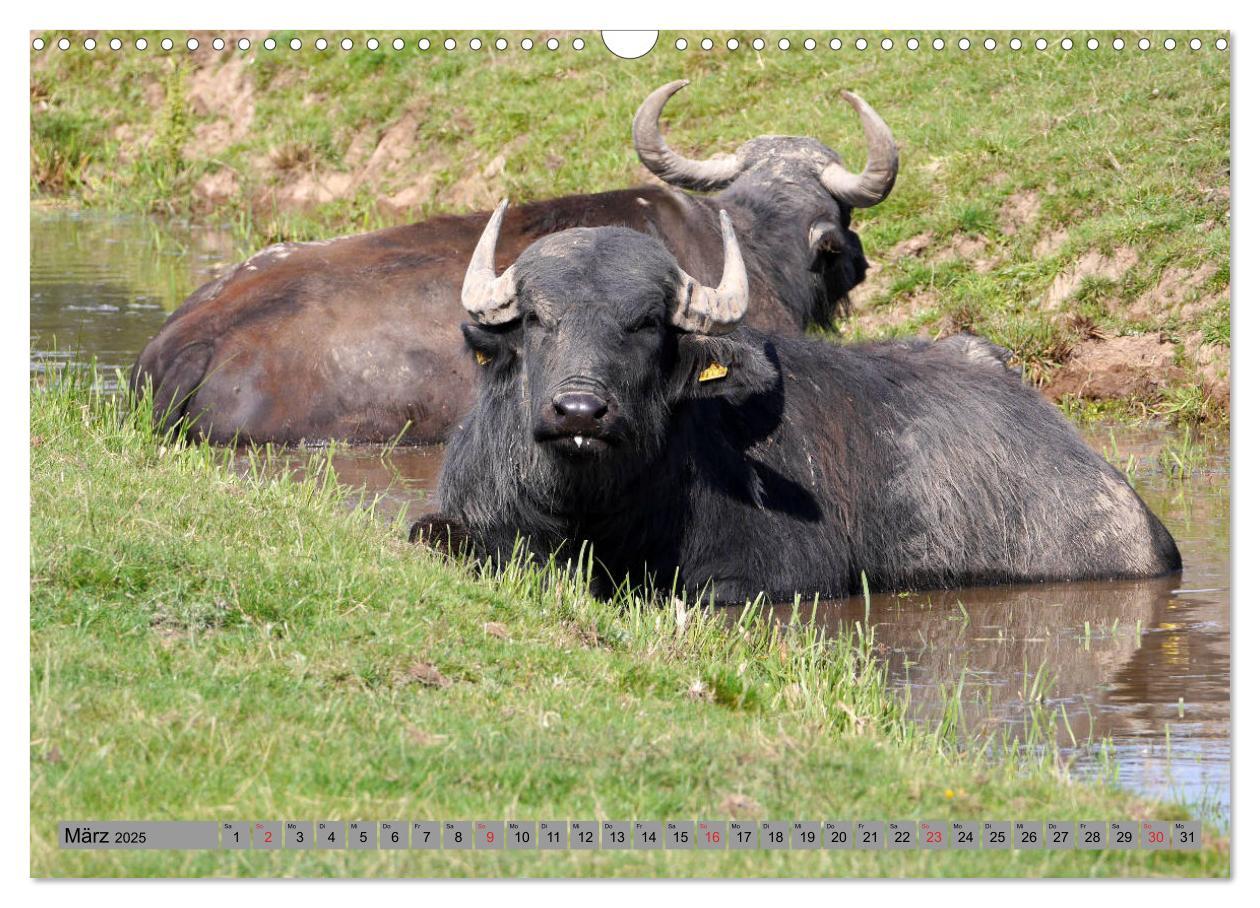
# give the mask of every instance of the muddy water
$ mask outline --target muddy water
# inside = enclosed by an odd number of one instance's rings
[[[95,356],[103,379],[112,386],[116,369],[128,370],[145,342],[158,330],[169,312],[198,286],[216,276],[219,269],[233,263],[236,254],[229,233],[168,223],[159,227],[145,218],[108,218],[71,209],[33,209],[30,238],[31,252],[30,346],[32,373],[42,371],[49,363],[82,362]]]
[[[1179,577],[1145,582],[1057,584],[960,590],[871,598],[869,615],[862,601],[819,604],[814,619],[833,630],[858,620],[872,627],[897,689],[909,688],[914,714],[934,724],[949,707],[969,731],[1025,732],[1032,699],[1058,717],[1053,735],[1080,773],[1111,772],[1130,789],[1186,803],[1203,817],[1227,824],[1230,799],[1230,497],[1228,448],[1210,443],[1188,479],[1173,478],[1161,467],[1160,451],[1177,443],[1177,436],[1158,427],[1088,429],[1089,442],[1121,466],[1133,458],[1135,485],[1168,526],[1182,549],[1186,568]],[[47,363],[95,356],[106,372],[128,369],[141,347],[185,296],[239,256],[226,232],[69,212],[36,210],[31,221],[31,372],[38,373]],[[362,490],[384,518],[425,511],[441,462],[441,449],[342,449],[333,458],[341,482]],[[308,457],[304,452],[280,452],[276,465],[299,469]],[[776,620],[786,620],[791,606],[776,606]],[[1109,741],[1105,756],[1097,744]]]

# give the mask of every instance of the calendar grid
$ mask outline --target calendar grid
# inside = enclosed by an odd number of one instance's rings
[[[57,836],[62,850],[294,850],[599,851],[667,850],[671,851],[968,850],[1060,850],[1167,851],[1198,850],[1202,845],[1201,821],[1122,820],[1118,821],[966,820],[556,820],[411,820],[104,821],[60,822]]]

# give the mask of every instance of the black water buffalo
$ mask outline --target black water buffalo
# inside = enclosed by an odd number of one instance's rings
[[[621,228],[573,229],[538,240],[498,278],[492,262],[502,206],[490,222],[468,268],[462,299],[474,321],[463,326],[470,358],[482,365],[477,401],[452,436],[439,482],[439,514],[413,527],[412,539],[456,533],[481,557],[501,558],[520,536],[537,556],[589,543],[612,583],[628,577],[655,589],[711,592],[717,601],[741,601],[756,594],[841,596],[859,589],[863,572],[874,590],[947,587],[1008,582],[1147,577],[1177,570],[1181,560],[1173,539],[1118,471],[1090,449],[1059,412],[1006,365],[1006,351],[974,336],[840,346],[822,340],[779,337],[740,325],[748,306],[747,280],[736,236],[723,212],[725,263],[720,283],[710,288],[684,271],[657,239]]]
[[[489,216],[485,213],[439,219],[330,241],[272,246],[192,294],[141,353],[132,373],[133,388],[153,383],[156,409],[198,436],[215,441],[296,442],[330,440],[418,443],[440,441],[471,401],[475,378],[459,337],[459,289],[467,260]],[[685,268],[701,279],[715,279],[723,261],[716,211],[725,207],[746,244],[750,288],[749,324],[780,333],[798,333],[810,324],[831,322],[836,306],[866,274],[861,242],[850,228],[851,209],[878,204],[894,186],[898,160],[891,132],[881,118],[855,94],[840,93],[858,113],[867,138],[868,162],[860,174],[846,171],[836,153],[812,138],[762,137],[746,142],[735,155],[695,162],[673,153],[661,138],[656,121],[666,100],[687,83],[677,81],[652,92],[635,116],[633,131],[640,157],[648,167],[679,187],[724,191],[705,198],[658,186],[549,200],[514,209],[503,225],[499,253],[509,262],[539,237],[576,226],[621,225],[659,238]]]

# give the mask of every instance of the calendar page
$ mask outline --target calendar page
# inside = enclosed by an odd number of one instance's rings
[[[37,878],[475,878],[1230,877],[1231,869],[1231,31],[1225,30],[838,27],[624,31],[426,28],[417,8],[404,18],[363,14],[368,29],[51,29],[9,34],[29,66],[29,450],[29,870]]]

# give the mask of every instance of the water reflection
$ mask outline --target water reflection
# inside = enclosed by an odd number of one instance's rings
[[[1208,819],[1227,824],[1230,801],[1230,617],[1228,452],[1212,447],[1189,479],[1172,478],[1161,469],[1159,452],[1178,438],[1161,429],[1087,429],[1089,442],[1122,464],[1134,458],[1136,487],[1176,537],[1186,565],[1180,576],[1144,581],[1061,583],[871,596],[869,613],[861,600],[819,603],[815,620],[831,633],[857,622],[867,623],[887,652],[893,685],[910,688],[913,715],[936,723],[951,697],[961,708],[961,720],[970,731],[1023,733],[1030,697],[1041,697],[1057,714],[1057,743],[1081,756],[1080,742],[1109,740],[1113,749],[1103,762],[1096,746],[1085,749],[1076,767],[1083,773],[1099,772],[1105,761],[1124,785],[1159,798],[1183,800]],[[771,606],[774,621],[790,621],[791,605]]]
[[[982,735],[1005,731],[1019,739],[1029,727],[1031,702],[1051,710],[1057,743],[1064,748],[1111,738],[1116,771],[1124,783],[1157,796],[1189,798],[1212,811],[1229,807],[1228,599],[1226,589],[1186,591],[1175,577],[1143,581],[979,588],[898,596],[872,596],[868,615],[861,599],[819,603],[816,621],[832,632],[857,622],[866,625],[888,660],[892,685],[910,688],[912,715],[934,724],[953,700],[964,730]],[[790,621],[791,605],[772,606],[775,621]],[[1098,768],[1097,755],[1089,750],[1080,768],[1088,773]]]
[[[33,208],[30,229],[31,265],[30,326],[31,373],[43,372],[46,364],[73,362],[82,363],[96,357],[102,378],[112,388],[116,369],[128,371],[143,345],[156,333],[168,315],[187,295],[236,259],[234,245],[226,232],[176,225],[156,226],[151,220],[138,217],[107,217],[61,208],[43,209]]]
[[[387,451],[372,446],[334,446],[329,456],[338,482],[354,492],[350,497],[353,503],[372,506],[376,515],[389,522],[400,516],[409,522],[434,507],[432,495],[443,460],[444,449],[440,446],[400,447]],[[247,450],[238,451],[235,456],[236,467],[243,475],[255,469],[255,460],[267,475],[291,474],[296,480],[305,477],[314,451],[307,449],[270,448],[264,456],[254,456]]]

